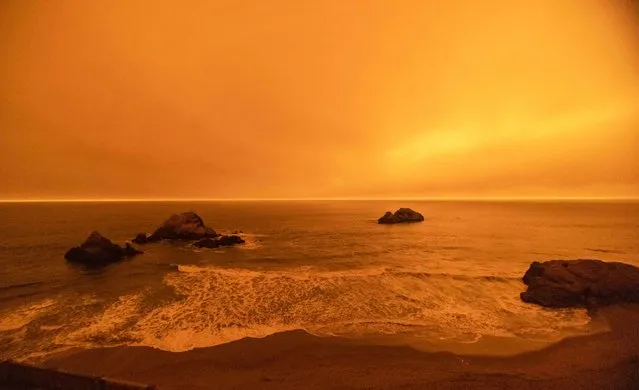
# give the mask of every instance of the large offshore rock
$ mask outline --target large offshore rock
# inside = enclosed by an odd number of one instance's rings
[[[183,240],[190,241],[199,240],[205,238],[213,238],[219,235],[214,230],[206,226],[200,216],[193,212],[184,212],[186,213],[174,214],[171,216],[146,239],[149,242],[164,240]],[[144,241],[143,233],[137,235],[135,240]]]

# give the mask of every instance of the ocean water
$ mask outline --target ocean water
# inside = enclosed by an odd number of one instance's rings
[[[243,202],[0,203],[0,359],[38,359],[68,348],[125,345],[144,345],[174,352],[211,346],[247,337],[262,337],[279,331],[303,329],[313,334],[375,339],[401,337],[404,343],[438,340],[471,344],[485,337],[501,337],[519,340],[550,341],[593,331],[585,310],[550,310],[522,303],[518,294],[525,289],[521,279],[530,262],[557,259],[594,258],[639,264],[639,203],[616,202],[291,201]],[[146,254],[100,269],[87,269],[65,262],[64,251],[81,243],[93,229],[119,243],[132,238],[137,232],[150,232],[172,213],[192,210],[201,215],[207,224],[220,232],[242,231],[247,245],[218,250],[196,249],[184,243],[161,243],[142,246]],[[426,221],[418,224],[377,225],[376,218],[399,207],[410,207],[425,214]]]

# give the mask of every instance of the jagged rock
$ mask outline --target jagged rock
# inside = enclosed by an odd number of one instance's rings
[[[124,247],[119,246],[103,236],[98,231],[93,231],[83,244],[78,247],[71,248],[65,255],[65,259],[71,262],[76,262],[91,266],[99,266],[118,261],[126,257],[131,257],[143,253],[127,243]]]
[[[221,236],[216,239],[219,241],[219,246],[230,246],[238,244],[242,244],[246,242],[240,237],[236,235],[224,235],[226,236]]]
[[[219,235],[213,229],[206,227],[201,217],[193,212],[184,212],[186,213],[174,214],[168,219],[148,237],[147,241],[151,242],[170,239],[171,240],[183,240],[190,241],[199,240],[205,238],[213,238]]]
[[[193,243],[193,246],[200,248],[215,248],[219,247],[219,246],[218,240],[214,238],[204,238]]]
[[[230,246],[245,243],[245,242],[241,237],[234,235],[228,236],[221,236],[214,238],[205,238],[198,241],[193,244],[194,246],[202,248],[216,248],[222,246]]]
[[[144,244],[148,243],[148,238],[146,233],[140,233],[136,235],[136,236],[132,241],[133,243],[140,244]]]
[[[526,291],[520,294],[521,300],[528,303],[533,303],[548,307],[593,307],[626,302],[639,302],[639,268],[625,263],[578,259],[580,260],[554,260],[541,263],[533,262],[523,277],[523,281],[528,287]]]
[[[378,219],[378,224],[390,224],[410,222],[419,222],[424,221],[423,215],[409,208],[400,208],[394,213],[387,211],[382,217]]]
[[[124,255],[128,257],[132,257],[139,254],[143,254],[144,252],[137,249],[127,242],[124,247]]]

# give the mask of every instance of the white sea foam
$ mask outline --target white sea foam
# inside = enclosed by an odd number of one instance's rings
[[[238,235],[245,240],[245,244],[235,246],[235,248],[246,250],[253,250],[258,249],[262,247],[261,241],[259,237],[262,237],[266,235],[261,235],[246,233],[239,233]]]
[[[142,294],[133,294],[119,297],[117,301],[110,305],[101,313],[97,316],[93,317],[89,323],[66,334],[58,336],[58,344],[108,343],[117,344],[131,341],[131,337],[127,335],[129,326],[136,321],[140,313],[139,308]]]
[[[0,314],[0,331],[7,331],[19,329],[29,324],[34,320],[53,308],[58,303],[52,299],[46,299],[35,303],[30,303],[19,308]]]
[[[263,337],[276,332],[301,328],[318,335],[358,336],[403,333],[470,342],[483,335],[500,336],[518,336],[542,339],[557,338],[566,332],[578,330],[590,321],[584,310],[547,310],[522,303],[517,296],[522,287],[517,280],[486,281],[458,279],[445,275],[431,275],[423,273],[394,272],[386,267],[343,271],[323,271],[308,267],[287,271],[263,271],[179,265],[178,271],[166,275],[164,282],[178,293],[179,299],[146,309],[141,307],[142,294],[122,297],[84,327],[66,336],[66,342],[147,345],[173,352],[220,344],[246,337]]]

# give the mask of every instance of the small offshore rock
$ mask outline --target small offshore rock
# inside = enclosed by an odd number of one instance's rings
[[[103,236],[99,232],[95,231],[88,236],[84,243],[79,246],[71,248],[65,255],[65,259],[71,262],[79,263],[90,266],[100,266],[119,261],[126,257],[132,257],[143,252],[136,249],[128,243],[123,247],[113,243],[112,241]]]
[[[378,224],[389,224],[404,223],[419,222],[424,221],[423,215],[409,208],[401,208],[393,213],[387,211],[383,216],[378,219]]]
[[[200,248],[217,248],[221,246],[231,246],[245,243],[245,241],[240,237],[236,235],[225,235],[214,238],[205,238],[197,241],[193,245]]]
[[[146,233],[140,233],[136,235],[136,236],[132,241],[133,243],[140,244],[145,244],[149,242],[148,237]]]

